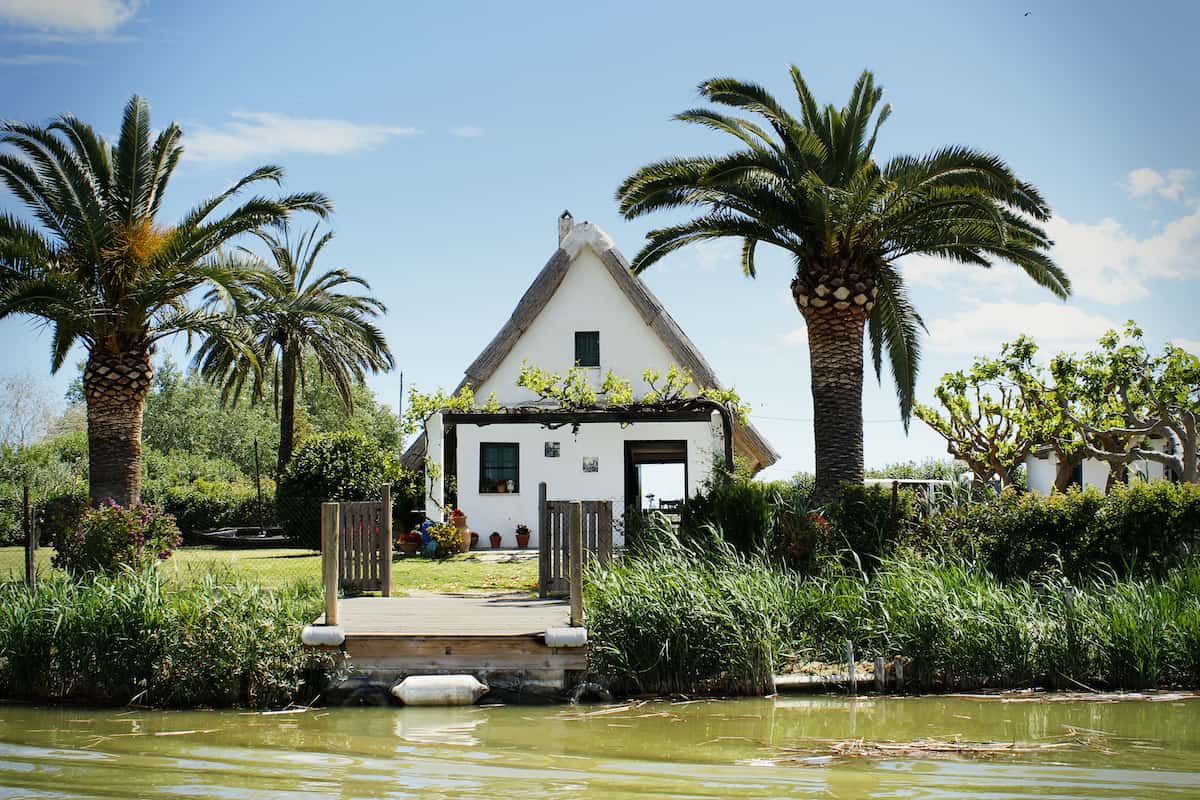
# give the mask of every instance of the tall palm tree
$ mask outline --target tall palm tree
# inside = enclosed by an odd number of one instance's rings
[[[253,355],[231,344],[231,340],[211,338],[198,349],[195,359],[203,375],[223,386],[223,399],[236,401],[249,380],[253,401],[264,397],[265,374],[270,374],[272,393],[280,419],[280,439],[277,470],[281,474],[293,454],[296,393],[297,383],[305,383],[305,355],[314,358],[322,378],[328,378],[345,406],[351,409],[353,381],[363,381],[366,372],[393,368],[394,361],[384,336],[372,320],[387,310],[377,298],[334,291],[353,284],[370,291],[369,283],[341,268],[312,276],[318,256],[333,237],[332,231],[319,235],[319,224],[292,243],[286,225],[279,236],[265,230],[258,233],[268,248],[275,265],[271,267],[247,249],[242,252],[259,263],[241,291],[227,294],[215,289],[209,296],[210,304],[234,308],[239,319],[253,334]]]
[[[816,451],[816,497],[823,502],[835,498],[843,482],[861,482],[863,476],[862,391],[864,325],[870,334],[875,372],[880,375],[883,348],[887,350],[905,426],[910,419],[923,323],[906,294],[898,260],[910,254],[929,254],[988,268],[997,257],[1019,266],[1036,282],[1061,297],[1069,295],[1069,280],[1046,254],[1052,243],[1038,223],[1047,220],[1051,210],[1035,187],[1019,179],[1000,157],[961,146],[946,147],[923,156],[897,156],[881,166],[872,158],[878,130],[891,113],[869,71],[862,72],[845,107],[819,106],[795,65],[789,72],[801,108],[798,119],[761,86],[727,77],[702,82],[698,91],[708,101],[757,115],[766,125],[706,108],[687,110],[674,118],[732,135],[742,146],[728,155],[673,158],[646,165],[627,178],[617,191],[621,212],[630,219],[661,209],[700,207],[706,211],[688,222],[653,230],[631,266],[639,273],[673,251],[694,242],[727,237],[742,239],[741,264],[745,276],[756,276],[755,251],[761,242],[787,250],[795,267],[790,289],[808,332]]]
[[[218,249],[239,235],[282,220],[291,212],[308,209],[324,217],[332,208],[326,197],[316,193],[293,194],[279,199],[252,197],[222,215],[217,210],[242,189],[262,181],[281,182],[284,172],[274,165],[258,168],[219,194],[200,203],[174,225],[156,220],[172,175],[183,152],[181,128],[172,123],[152,138],[148,103],[136,95],[125,106],[119,141],[112,147],[87,124],[67,114],[45,127],[18,123],[0,124],[0,141],[18,152],[0,153],[0,179],[33,215],[34,224],[0,212],[0,320],[16,313],[39,318],[51,328],[51,370],[57,372],[77,342],[88,350],[83,381],[88,420],[90,494],[93,503],[108,498],[124,504],[140,499],[142,412],[152,373],[150,358],[158,341],[175,334],[227,340],[230,347],[238,348],[234,330],[225,316],[188,305],[189,294],[204,286],[232,287],[239,280],[239,269],[217,257]]]

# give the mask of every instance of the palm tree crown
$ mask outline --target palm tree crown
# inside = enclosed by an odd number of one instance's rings
[[[332,208],[327,198],[315,192],[276,198],[254,197],[218,216],[218,209],[246,187],[263,181],[279,183],[284,173],[278,166],[259,167],[223,192],[200,203],[173,226],[156,220],[171,178],[183,152],[181,128],[172,123],[152,138],[148,103],[135,95],[125,107],[119,142],[111,147],[87,124],[67,114],[46,127],[11,122],[0,125],[0,140],[18,152],[0,153],[0,179],[31,213],[33,224],[0,212],[0,319],[19,313],[42,319],[51,329],[51,370],[58,371],[77,342],[88,350],[83,386],[88,407],[90,484],[93,502],[109,497],[125,504],[139,498],[141,411],[151,377],[150,356],[157,341],[177,333],[204,338],[227,338],[235,347],[234,331],[226,316],[188,305],[188,294],[205,285],[231,287],[241,278],[237,267],[213,255],[235,236],[281,220],[295,210],[311,210],[324,217]]]
[[[863,479],[861,397],[863,325],[868,329],[877,378],[886,349],[905,425],[911,416],[923,323],[906,295],[898,259],[910,254],[928,254],[989,268],[995,259],[1010,261],[1061,298],[1069,294],[1069,279],[1046,253],[1052,244],[1039,224],[1049,218],[1050,209],[1035,187],[1019,179],[1000,157],[957,145],[922,156],[896,156],[880,167],[873,155],[878,131],[891,112],[869,71],[862,72],[845,107],[819,107],[796,66],[789,71],[801,111],[798,119],[760,86],[725,77],[702,82],[698,92],[708,101],[757,115],[764,124],[705,108],[687,110],[674,118],[732,135],[742,146],[728,155],[673,158],[643,166],[623,182],[616,195],[626,219],[668,208],[699,207],[704,213],[686,222],[653,230],[632,264],[638,273],[685,244],[732,236],[742,240],[741,266],[745,275],[755,277],[755,250],[761,242],[789,251],[795,267],[791,291],[808,327],[817,451],[817,494],[829,500],[842,482]]]
[[[352,382],[364,380],[366,371],[376,372],[394,367],[394,360],[382,333],[372,320],[387,310],[377,298],[336,291],[355,284],[369,291],[369,283],[344,269],[335,269],[313,276],[317,258],[334,235],[329,231],[321,235],[317,225],[293,243],[285,226],[280,235],[260,231],[274,263],[272,268],[247,249],[242,252],[258,262],[240,289],[227,295],[218,289],[209,294],[210,307],[232,304],[238,317],[253,335],[252,356],[224,339],[211,338],[198,349],[195,361],[205,376],[223,386],[223,399],[236,401],[249,381],[252,400],[262,399],[268,378],[280,417],[279,473],[288,464],[294,447],[295,394],[297,382],[304,383],[304,355],[311,354],[323,378],[328,378],[347,409],[352,405]]]

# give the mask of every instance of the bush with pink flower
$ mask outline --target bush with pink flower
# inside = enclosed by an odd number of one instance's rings
[[[125,507],[106,500],[99,507],[86,510],[74,530],[64,531],[55,543],[54,565],[76,575],[82,575],[91,572],[112,573],[124,566],[140,569],[169,557],[182,540],[174,517],[153,506],[138,503]]]

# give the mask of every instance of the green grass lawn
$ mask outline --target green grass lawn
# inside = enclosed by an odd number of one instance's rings
[[[406,558],[393,562],[392,594],[401,594],[415,590],[451,592],[466,591],[535,591],[537,583],[537,561],[533,558],[493,561],[485,561],[470,553],[440,561],[417,558]],[[254,577],[266,585],[279,586],[300,579],[321,580],[320,556],[311,550],[292,549],[231,550],[185,546],[159,567],[174,579],[185,580],[212,570],[232,570]],[[20,579],[24,573],[24,556],[22,547],[0,547],[0,579]],[[44,573],[51,570],[52,549],[40,548],[37,555],[39,570]]]

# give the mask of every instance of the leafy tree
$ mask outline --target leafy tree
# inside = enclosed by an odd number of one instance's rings
[[[789,73],[802,111],[798,119],[761,86],[727,77],[702,82],[698,90],[708,101],[757,115],[766,125],[706,108],[685,111],[675,118],[734,136],[742,147],[728,155],[671,158],[644,166],[624,181],[617,193],[622,213],[629,219],[662,209],[702,207],[707,212],[686,222],[651,231],[631,267],[639,273],[686,244],[727,237],[742,239],[743,274],[755,277],[755,250],[761,242],[787,250],[795,267],[790,289],[807,326],[810,354],[816,450],[816,493],[818,501],[832,500],[842,482],[860,482],[863,476],[862,410],[863,332],[869,333],[876,376],[881,374],[882,350],[887,350],[905,424],[910,416],[920,352],[919,329],[924,325],[906,294],[898,258],[923,253],[988,268],[996,258],[1011,262],[1061,298],[1069,294],[1069,279],[1047,254],[1050,242],[1039,223],[1049,218],[1049,207],[1035,187],[1019,178],[1001,158],[965,147],[946,147],[923,156],[897,156],[880,167],[873,155],[878,129],[891,113],[871,73],[864,70],[844,108],[820,107],[795,66]]]
[[[183,152],[181,128],[171,123],[152,138],[148,103],[135,95],[125,107],[119,140],[113,148],[87,124],[67,114],[45,127],[13,122],[0,125],[0,141],[17,151],[0,153],[0,179],[37,220],[30,225],[9,214],[0,214],[0,320],[18,313],[42,319],[51,327],[51,370],[58,371],[74,344],[81,342],[88,352],[82,384],[88,415],[90,495],[93,503],[109,497],[125,506],[140,499],[142,407],[152,379],[151,355],[158,341],[181,332],[236,349],[244,347],[226,315],[189,306],[188,298],[204,287],[234,288],[244,271],[214,254],[239,235],[282,220],[294,211],[309,210],[323,216],[332,208],[327,198],[314,192],[277,198],[253,197],[220,217],[217,210],[243,189],[264,181],[280,183],[284,172],[274,165],[256,169],[223,192],[200,203],[175,224],[162,224],[157,218],[169,181]]]
[[[224,396],[236,402],[247,381],[251,382],[251,400],[264,398],[268,372],[273,402],[279,413],[279,442],[277,472],[281,474],[292,456],[295,439],[296,390],[306,384],[305,355],[312,355],[322,382],[328,378],[346,409],[353,409],[354,385],[364,380],[366,371],[376,372],[394,367],[394,361],[383,334],[372,321],[387,308],[374,297],[349,294],[337,290],[354,284],[369,290],[369,283],[341,268],[313,275],[318,256],[334,235],[330,231],[319,236],[319,225],[292,241],[286,226],[279,235],[260,231],[275,264],[270,268],[263,262],[247,279],[244,292],[231,295],[215,291],[209,295],[210,306],[230,307],[249,328],[255,344],[251,353],[224,339],[209,338],[197,352],[196,362],[205,376],[223,386]]]

